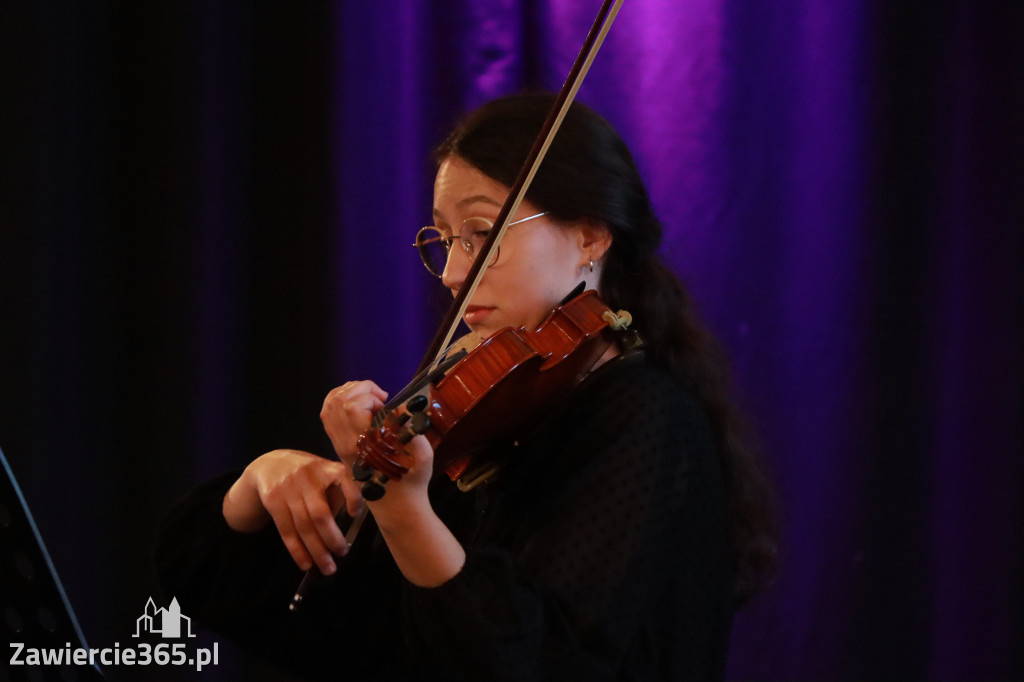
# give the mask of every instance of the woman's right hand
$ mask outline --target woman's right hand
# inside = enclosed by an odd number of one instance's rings
[[[348,546],[335,520],[336,515],[346,503],[351,516],[360,513],[363,502],[346,464],[296,450],[273,450],[254,460],[226,494],[223,504],[223,514],[230,528],[243,532],[255,532],[273,520],[290,555],[302,570],[309,570],[314,562],[325,575],[331,574],[337,569],[332,555],[342,556],[348,552]]]

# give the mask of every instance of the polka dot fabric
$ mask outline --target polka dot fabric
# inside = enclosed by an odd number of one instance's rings
[[[314,680],[435,681],[555,681],[560,682],[721,680],[731,620],[731,588],[724,493],[714,441],[705,414],[688,390],[636,356],[608,363],[574,390],[558,413],[517,446],[507,447],[500,475],[466,494],[441,475],[430,485],[433,507],[467,550],[467,562],[458,576],[436,589],[417,588],[404,580],[382,541],[360,541],[339,565],[339,574],[310,594],[297,614],[285,608],[301,577],[272,527],[251,535],[231,532],[220,513],[223,496],[238,472],[204,484],[179,503],[165,521],[155,557],[165,593],[176,595],[185,613],[271,663]]]
[[[473,633],[502,633],[500,637],[472,637],[476,663],[451,670],[449,674],[484,674],[503,664],[511,679],[714,679],[722,676],[729,625],[730,582],[723,487],[714,442],[705,414],[691,394],[671,378],[637,357],[613,363],[580,385],[561,412],[518,447],[511,448],[499,478],[472,493],[471,509],[458,533],[471,554],[464,571],[449,584],[429,591],[408,587],[407,609],[433,615],[445,610],[445,627],[409,631],[410,639],[434,643],[421,654],[434,661],[440,642]],[[413,616],[408,622],[427,624]]]

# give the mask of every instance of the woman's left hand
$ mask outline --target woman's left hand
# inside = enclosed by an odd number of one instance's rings
[[[374,413],[382,409],[388,394],[372,381],[352,381],[330,391],[325,399],[320,416],[326,432],[332,442],[337,456],[350,467],[354,462],[357,450],[356,445],[359,436],[370,427]]]
[[[338,457],[351,469],[357,457],[357,440],[370,426],[374,413],[383,408],[388,394],[370,380],[347,383],[331,391],[325,399],[320,416],[326,432],[330,438]],[[373,505],[376,517],[385,509],[403,509],[404,514],[413,511],[409,505],[429,505],[427,498],[427,487],[432,475],[433,461],[433,450],[426,438],[417,435],[404,449],[412,458],[413,462],[409,472],[399,480],[391,480],[387,486],[387,493],[378,505]]]
[[[459,572],[465,561],[465,553],[461,545],[432,509],[428,493],[428,485],[432,477],[434,452],[425,436],[416,436],[406,445],[405,452],[413,459],[409,471],[399,480],[392,480],[387,483],[385,496],[376,501],[366,502],[399,568],[407,579],[415,585],[430,587],[441,585]],[[322,409],[321,418],[338,456],[350,467],[355,463],[358,437],[370,427],[373,413],[383,407],[386,393],[371,381],[348,383],[330,392]]]

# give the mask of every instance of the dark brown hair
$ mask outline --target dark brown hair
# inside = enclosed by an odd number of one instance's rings
[[[528,200],[560,221],[588,220],[607,227],[614,241],[605,255],[599,294],[612,309],[625,308],[633,314],[634,326],[646,343],[648,357],[692,389],[705,408],[717,436],[730,506],[731,545],[736,578],[735,596],[741,603],[759,591],[773,576],[777,559],[777,542],[771,488],[733,402],[727,363],[716,341],[699,320],[692,301],[679,279],[665,266],[657,252],[663,230],[629,150],[612,126],[593,110],[577,102],[571,108],[527,194]],[[434,153],[438,162],[456,155],[507,187],[512,185],[555,98],[547,93],[512,96],[489,102],[467,116]]]

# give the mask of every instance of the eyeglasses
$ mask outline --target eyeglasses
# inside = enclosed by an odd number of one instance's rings
[[[414,243],[425,266],[434,276],[441,277],[445,268],[453,242],[458,241],[461,245],[464,253],[470,262],[474,261],[493,228],[493,222],[483,217],[472,217],[465,220],[460,227],[458,235],[446,236],[435,226],[427,226],[419,229]],[[543,212],[509,223],[509,227],[523,223],[545,215],[549,212]],[[497,265],[500,255],[500,246],[494,249],[494,254],[489,266]]]

